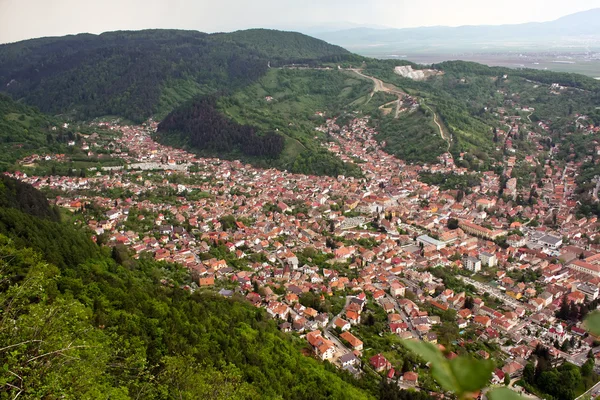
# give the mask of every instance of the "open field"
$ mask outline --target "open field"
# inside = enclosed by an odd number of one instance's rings
[[[503,50],[479,49],[472,51],[457,49],[443,49],[428,48],[420,50],[412,49],[400,49],[392,45],[358,47],[350,49],[366,56],[385,59],[395,59],[406,60],[422,64],[429,64],[452,60],[472,61],[492,66],[500,66],[512,68],[529,68],[582,74],[596,78],[600,78],[600,53],[594,52],[587,52],[583,50],[577,52],[559,51],[548,51],[541,53],[519,49]]]

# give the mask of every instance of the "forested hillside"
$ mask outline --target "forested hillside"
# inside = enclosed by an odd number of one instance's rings
[[[178,146],[185,146],[201,155],[233,159],[242,159],[261,167],[285,169],[298,173],[335,176],[340,175],[360,176],[360,170],[356,165],[344,162],[320,145],[329,138],[314,130],[328,118],[346,111],[360,110],[367,100],[372,86],[370,82],[345,71],[325,70],[270,69],[266,75],[255,83],[226,96],[222,96],[215,100],[199,100],[185,104],[167,116],[159,126],[157,138],[163,142]]]
[[[36,110],[14,101],[9,97],[0,93],[0,169],[4,169],[15,161],[21,156],[40,149],[47,146],[49,147],[56,144],[54,138],[58,139],[57,132],[51,131],[51,123],[50,118]]]
[[[216,100],[212,98],[206,98],[195,101],[191,104],[169,114],[158,126],[158,134],[173,131],[179,132],[188,138],[190,145],[199,150],[215,154],[222,154],[240,152],[244,155],[271,158],[277,157],[283,149],[284,143],[283,137],[272,132],[260,136],[253,127],[246,125],[241,125],[229,120],[216,109]]]
[[[14,98],[36,106],[42,111],[55,114],[64,113],[83,119],[105,115],[120,115],[138,123],[153,115],[164,116],[176,106],[196,95],[227,91],[242,87],[264,75],[271,60],[275,66],[289,62],[328,61],[356,57],[343,49],[297,33],[257,30],[253,31],[210,35],[194,31],[162,30],[108,32],[100,35],[85,34],[55,38],[36,39],[0,46],[0,88]]]
[[[281,333],[263,310],[254,308],[242,299],[228,299],[206,292],[191,293],[182,286],[189,282],[188,273],[179,267],[157,262],[143,257],[138,261],[131,259],[125,249],[110,251],[97,247],[83,232],[51,220],[44,220],[9,206],[16,199],[27,204],[21,209],[32,211],[30,205],[39,203],[40,193],[5,178],[1,204],[0,211],[0,303],[4,311],[0,316],[0,354],[4,368],[0,376],[0,398],[34,399],[55,397],[79,399],[105,397],[119,399],[254,399],[273,398],[296,399],[367,399],[377,396],[377,386],[368,386],[368,390],[359,389],[349,376],[340,375],[336,370],[301,354],[302,344]],[[50,212],[49,204],[41,204],[33,214]]]
[[[535,110],[530,116],[524,112],[522,118],[529,118],[533,121],[554,119],[579,113],[593,115],[600,104],[600,82],[582,75],[523,69],[513,69],[487,66],[471,62],[453,61],[427,66],[418,65],[407,62],[388,60],[368,60],[364,73],[381,79],[386,82],[391,83],[413,95],[418,96],[431,110],[436,112],[452,137],[451,151],[457,159],[461,152],[469,152],[477,157],[482,164],[477,167],[486,169],[490,164],[489,158],[497,158],[501,156],[494,141],[493,128],[504,129],[504,125],[498,123],[498,114],[503,108],[519,104],[525,105]],[[393,72],[396,65],[411,65],[413,69],[433,68],[443,73],[423,81],[418,81],[403,77]],[[423,136],[403,132],[403,143],[410,148],[418,147]],[[443,145],[436,149],[432,147],[420,156],[424,159],[433,160],[446,150]],[[553,93],[549,88],[553,83],[564,87],[559,94]],[[557,126],[554,133],[559,134],[568,131]]]

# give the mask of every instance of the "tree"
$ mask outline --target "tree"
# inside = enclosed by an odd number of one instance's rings
[[[569,310],[569,314],[568,318],[572,321],[574,321],[578,320],[579,316],[579,309],[577,305],[573,302],[571,302],[570,305]]]
[[[581,368],[581,374],[585,377],[592,376],[592,375],[594,371],[595,362],[593,358],[588,358]]]
[[[459,225],[459,223],[458,219],[453,218],[449,218],[447,224],[448,229],[453,230],[454,230],[458,229]]]
[[[560,307],[559,311],[557,313],[557,318],[564,320],[568,320],[570,311],[570,306],[567,300],[567,296],[563,296]]]
[[[527,383],[532,384],[534,384],[535,376],[535,369],[534,365],[530,362],[525,366],[523,374],[523,377]]]
[[[507,372],[504,377],[504,382],[505,386],[509,386],[511,381],[510,376]]]
[[[474,307],[474,300],[471,296],[467,296],[465,300],[464,307],[464,308],[471,309]]]

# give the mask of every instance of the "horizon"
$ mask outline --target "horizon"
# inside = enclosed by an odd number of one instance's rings
[[[396,29],[438,27],[489,26],[511,25],[535,22],[549,22],[569,15],[600,8],[600,0],[584,0],[573,6],[555,0],[549,1],[533,0],[522,2],[511,0],[502,4],[484,6],[473,0],[461,0],[449,4],[440,0],[434,0],[434,4],[426,7],[388,0],[374,0],[367,5],[356,2],[349,7],[340,0],[332,0],[324,4],[311,0],[300,6],[287,1],[265,0],[250,5],[234,0],[225,0],[225,4],[215,5],[206,1],[177,0],[168,4],[163,0],[108,0],[100,4],[96,1],[61,0],[50,5],[40,0],[6,0],[0,4],[0,44],[6,44],[30,39],[90,33],[95,34],[114,31],[133,31],[149,29],[177,29],[213,33],[253,29],[274,29],[311,34],[355,28]],[[237,9],[238,13],[232,14],[229,9]],[[29,13],[31,9],[37,10],[36,14]],[[333,13],[340,18],[330,18]],[[115,8],[120,10],[118,14],[114,14]]]

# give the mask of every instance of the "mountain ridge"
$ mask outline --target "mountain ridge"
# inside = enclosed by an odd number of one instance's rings
[[[520,37],[525,34],[535,37],[552,37],[570,35],[581,35],[588,34],[597,35],[600,30],[600,7],[589,10],[572,14],[547,22],[531,22],[519,24],[485,25],[465,25],[456,27],[444,26],[429,26],[410,28],[392,28],[388,29],[356,28],[341,30],[336,32],[316,33],[315,36],[332,43],[342,45],[365,43],[369,40],[377,40],[385,42],[394,41],[421,40],[426,39],[421,35],[431,35],[441,41],[449,41],[458,39],[479,41],[488,39],[499,40],[516,37]],[[555,35],[557,31],[561,31],[559,35]],[[362,42],[358,39],[362,37]]]
[[[345,49],[299,33],[264,30],[255,30],[210,34],[194,31],[175,30],[109,31],[100,35],[84,34],[61,37],[34,39],[0,46],[0,88],[13,97],[48,113],[70,113],[80,120],[105,115],[120,115],[139,123],[152,115],[164,116],[174,108],[198,94],[205,95],[237,89],[255,81],[266,73],[269,64],[321,62],[356,57]]]

